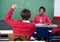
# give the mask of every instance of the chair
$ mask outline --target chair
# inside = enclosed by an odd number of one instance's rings
[[[55,34],[55,35],[50,34],[50,38],[49,36],[50,40],[50,42],[59,42],[60,40],[60,36]]]
[[[28,41],[28,36],[26,35],[17,35],[9,34],[8,37],[9,41]]]

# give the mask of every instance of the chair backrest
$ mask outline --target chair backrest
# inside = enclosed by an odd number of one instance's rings
[[[60,31],[56,34],[51,34],[50,32],[50,38],[49,36],[50,41],[56,42],[60,42]]]
[[[8,34],[8,37],[9,41],[14,41],[14,35],[12,34]]]
[[[9,41],[18,41],[16,40],[23,41],[28,41],[28,36],[26,35],[16,35],[10,34],[8,35]]]
[[[1,32],[0,34],[0,39],[1,37]]]

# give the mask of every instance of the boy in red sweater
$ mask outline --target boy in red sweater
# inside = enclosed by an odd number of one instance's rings
[[[59,35],[59,39],[60,37],[60,24],[58,24],[58,26],[53,29],[51,33],[54,34],[55,34]],[[58,41],[60,42],[60,40]]]
[[[30,10],[26,9],[23,9],[21,12],[21,16],[23,21],[18,20],[14,20],[11,18],[13,13],[17,6],[18,5],[13,5],[9,11],[6,17],[5,18],[5,22],[12,27],[13,31],[13,34],[18,35],[28,35],[28,40],[30,40],[30,38],[33,34],[35,30],[36,29],[35,24],[30,22],[29,19],[31,15],[31,14]]]
[[[60,39],[60,24],[58,24],[58,26],[53,29],[51,33],[54,35],[58,35]],[[58,41],[56,42],[60,42],[60,40]]]

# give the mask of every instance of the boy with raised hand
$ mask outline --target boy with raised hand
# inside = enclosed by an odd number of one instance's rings
[[[31,15],[31,14],[30,10],[26,9],[23,9],[20,14],[21,14],[22,20],[24,21],[16,20],[15,20],[11,18],[14,11],[17,7],[17,5],[15,4],[13,5],[12,6],[5,18],[5,22],[12,27],[13,31],[13,34],[16,35],[28,35],[28,40],[30,40],[30,38],[33,34],[35,30],[36,29],[35,24],[30,22],[29,19]]]

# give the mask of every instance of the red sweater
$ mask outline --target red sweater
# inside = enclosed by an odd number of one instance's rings
[[[58,24],[58,26],[53,29],[51,33],[54,34],[56,34],[56,32],[59,36],[60,39],[60,24]],[[58,41],[60,42],[60,40]]]
[[[25,34],[29,36],[29,40],[30,38],[34,32],[36,28],[34,23],[29,23],[23,22],[19,20],[15,20],[11,19],[11,17],[14,11],[15,10],[11,8],[7,15],[5,19],[5,22],[11,26],[13,30],[13,34],[20,35],[21,35]]]
[[[59,25],[52,30],[52,34],[58,33],[59,32],[60,34],[60,24],[57,24]]]

